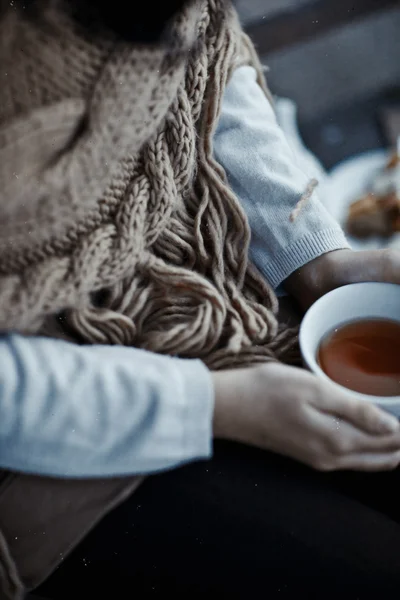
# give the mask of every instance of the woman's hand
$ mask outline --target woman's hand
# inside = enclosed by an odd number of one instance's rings
[[[317,299],[333,289],[347,284],[370,281],[395,283],[400,284],[400,252],[395,250],[384,250],[357,252],[349,250],[338,250],[324,255],[312,261],[291,275],[285,283],[285,288],[299,303],[304,310],[308,309]]]
[[[216,395],[214,421],[214,434],[216,438],[228,439],[252,445],[290,457],[322,471],[347,470],[376,471],[396,469],[400,462],[400,430],[398,421],[372,404],[355,399],[345,391],[303,370],[276,363],[270,363],[253,369],[214,373],[215,391]]]

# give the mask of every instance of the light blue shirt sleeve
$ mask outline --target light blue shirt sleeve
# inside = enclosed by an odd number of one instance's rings
[[[311,178],[303,170],[276,119],[273,108],[258,83],[255,69],[244,65],[234,72],[225,93],[220,119],[214,140],[214,149],[217,160],[224,168],[231,186],[238,197],[248,217],[252,233],[250,252],[252,261],[275,289],[294,271],[314,259],[330,251],[349,247],[342,229],[323,206],[315,193],[295,222],[290,222],[290,215],[306,189]]]
[[[179,360],[131,348],[95,346],[81,347],[62,341],[13,335],[0,337],[0,468],[58,477],[102,477],[132,474],[148,474],[175,467],[195,459],[207,458],[211,455],[213,403],[213,387],[210,373],[200,361]],[[247,213],[253,233],[251,251],[254,262],[275,288],[297,268],[323,253],[347,245],[343,233],[315,197],[293,225],[288,216],[307,186],[308,178],[296,164],[296,160],[277,123],[272,109],[256,81],[255,71],[247,66],[235,72],[225,94],[220,122],[215,138],[215,151]]]
[[[18,335],[0,337],[0,468],[50,476],[77,477],[117,476],[131,474],[148,474],[171,468],[195,459],[208,458],[211,454],[213,402],[213,387],[210,373],[202,362],[194,360],[180,360],[125,347],[79,346],[67,342],[45,338],[25,338]]]

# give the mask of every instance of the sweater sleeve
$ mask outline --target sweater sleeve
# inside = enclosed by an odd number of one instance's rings
[[[148,474],[171,468],[196,459],[208,458],[211,454],[212,434],[213,388],[210,374],[201,361],[175,359],[125,347],[90,346],[81,347],[63,341],[41,338],[26,338],[16,335],[0,338],[0,467],[16,471],[58,477],[102,477],[135,474]]]
[[[273,108],[257,82],[255,69],[244,65],[235,71],[225,92],[220,119],[214,140],[215,156],[226,172],[230,185],[240,200],[249,220],[252,233],[250,252],[252,260],[275,289],[294,271],[322,254],[335,250],[350,247],[340,226],[326,210],[315,193],[294,223],[290,221],[290,215],[308,185],[310,178],[302,170],[282,131],[277,122]]]

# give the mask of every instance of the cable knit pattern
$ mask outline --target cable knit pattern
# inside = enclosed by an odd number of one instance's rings
[[[226,82],[232,69],[240,62],[257,62],[250,44],[241,31],[234,10],[223,0],[195,1],[173,22],[166,47],[132,47],[105,36],[105,41],[90,40],[51,5],[42,22],[29,22],[9,10],[1,28],[8,31],[2,49],[2,60],[9,65],[1,76],[0,147],[1,206],[0,211],[0,327],[29,333],[46,332],[46,321],[55,314],[64,319],[79,340],[89,343],[125,344],[184,357],[201,357],[212,369],[250,364],[272,356],[284,356],[292,347],[292,337],[285,332],[279,333],[275,314],[278,303],[271,289],[248,263],[249,225],[237,199],[230,190],[223,171],[213,158],[212,139]]]
[[[11,3],[0,0],[0,197],[0,329],[56,336],[60,330],[85,343],[124,344],[176,356],[201,358],[211,369],[242,367],[279,357],[290,362],[296,349],[296,334],[278,326],[276,294],[248,261],[250,234],[247,218],[213,155],[212,140],[229,74],[240,64],[253,64],[258,70],[260,83],[268,93],[253,47],[241,29],[233,8],[225,0],[192,0],[170,26],[165,44],[152,47],[127,45],[107,34],[92,39],[62,10],[63,0],[43,0],[43,9],[35,19],[29,19]],[[0,597],[15,600],[23,597],[23,585],[36,586],[101,517],[135,489],[136,479],[90,482],[56,482],[12,474],[0,488]],[[35,536],[48,523],[59,523],[55,535]]]
[[[274,358],[290,361],[296,348],[294,333],[278,326],[276,295],[248,260],[250,233],[246,216],[227,182],[223,168],[214,160],[212,141],[224,91],[231,72],[240,64],[254,64],[261,84],[268,95],[258,60],[229,3],[223,0],[193,0],[171,24],[164,44],[152,47],[123,44],[108,33],[92,38],[66,14],[62,0],[44,0],[36,18],[26,18],[19,3],[0,0],[0,305],[0,329],[28,334],[65,335],[86,343],[123,344],[177,356],[201,358],[212,369],[251,365]],[[126,498],[138,485],[136,478],[90,482],[53,481],[6,473],[0,492],[0,597],[15,600],[23,598],[23,586],[33,587],[46,577],[61,559],[104,514]],[[47,522],[53,534],[43,538]]]

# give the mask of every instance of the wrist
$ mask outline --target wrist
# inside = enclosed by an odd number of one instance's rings
[[[212,374],[214,385],[214,391],[215,395],[213,421],[213,434],[214,438],[228,440],[239,441],[242,418],[240,412],[244,410],[245,404],[245,393],[247,376],[250,370],[238,370],[215,372]]]
[[[228,439],[229,437],[227,418],[227,412],[229,412],[231,399],[229,378],[228,377],[228,372],[223,371],[211,373],[212,375],[214,386],[214,399],[213,428],[213,437],[217,439]]]
[[[357,276],[356,253],[348,249],[331,251],[308,263],[294,273],[286,280],[285,285],[286,290],[298,301],[302,308],[306,310],[316,301],[321,297],[334,289],[355,281]]]

